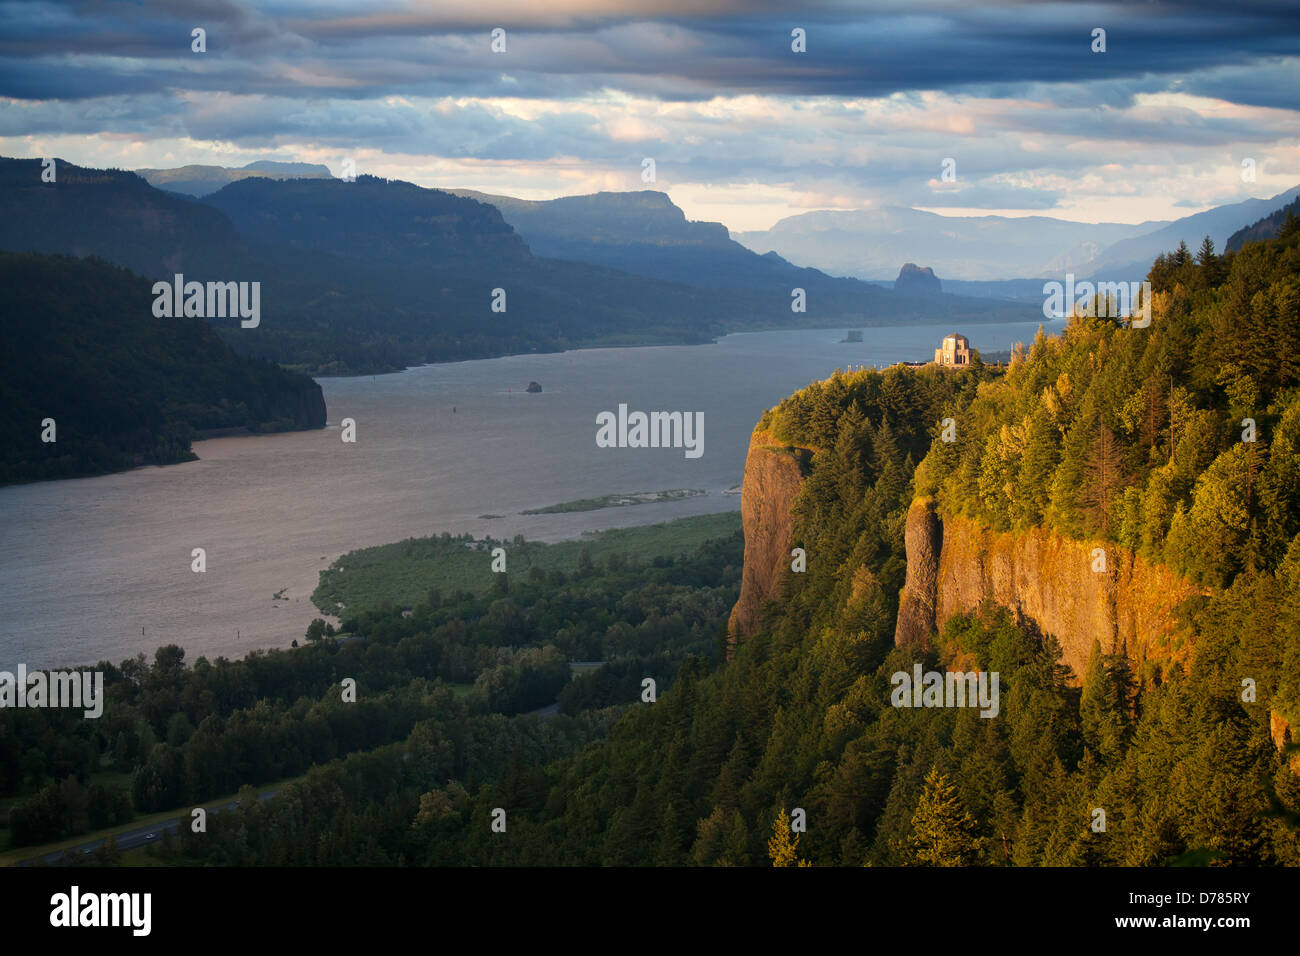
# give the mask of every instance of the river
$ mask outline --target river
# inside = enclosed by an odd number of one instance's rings
[[[735,334],[703,346],[597,349],[424,366],[393,375],[322,379],[329,425],[318,431],[213,439],[194,444],[199,461],[96,477],[0,488],[0,579],[5,583],[0,628],[0,671],[121,660],[172,642],[186,648],[187,658],[243,655],[256,648],[287,646],[319,614],[308,600],[321,569],[347,550],[445,531],[547,540],[574,537],[585,531],[739,508],[739,496],[722,493],[741,482],[750,431],[765,408],[835,368],[929,359],[948,327],[918,326],[864,329],[862,343],[843,343],[844,329]],[[597,448],[596,415],[623,403],[631,410],[703,412],[703,454],[692,459],[676,448]],[[523,516],[520,511],[580,498],[679,488],[705,488],[706,497],[578,513]],[[1033,339],[1035,324],[975,325],[966,330],[974,347],[990,352]],[[356,443],[341,442],[340,420],[356,420]],[[206,572],[190,570],[195,547],[206,550]],[[544,388],[539,395],[523,391],[534,379]]]

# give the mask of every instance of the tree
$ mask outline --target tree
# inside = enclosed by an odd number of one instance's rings
[[[1152,453],[1162,439],[1163,425],[1167,415],[1168,406],[1162,386],[1154,380],[1150,380],[1145,383],[1143,390],[1143,410],[1139,433],[1139,440],[1148,453],[1148,461],[1154,462]]]
[[[1084,678],[1080,706],[1081,729],[1085,743],[1104,764],[1119,758],[1122,754],[1127,732],[1126,702],[1124,692],[1101,650],[1099,641],[1094,639]]]
[[[1205,288],[1213,288],[1219,285],[1225,277],[1226,269],[1223,257],[1216,254],[1214,244],[1211,238],[1206,234],[1196,257],[1196,261],[1200,268],[1200,287]]]
[[[110,834],[102,845],[95,851],[94,856],[97,863],[104,866],[120,866],[121,854],[114,835]],[[171,831],[165,828],[165,834]]]
[[[772,836],[768,842],[768,853],[774,867],[811,866],[810,862],[797,859],[797,855],[799,836],[792,833],[789,820],[786,812],[783,807],[774,818]]]
[[[976,824],[947,778],[936,766],[931,768],[926,777],[923,791],[912,819],[912,835],[910,841],[915,861],[920,865],[949,867],[971,865],[978,860],[980,841],[975,832]]]
[[[1092,525],[1104,535],[1110,534],[1112,522],[1112,505],[1116,498],[1123,479],[1120,448],[1114,434],[1103,422],[1099,422],[1096,440],[1090,446],[1084,462],[1084,484],[1079,493],[1079,502],[1092,520]]]
[[[1050,501],[1051,481],[1059,460],[1057,440],[1059,434],[1045,405],[1041,404],[1029,420],[1017,481],[1018,488],[1014,509],[1020,522],[1026,525],[1037,525],[1047,511]]]

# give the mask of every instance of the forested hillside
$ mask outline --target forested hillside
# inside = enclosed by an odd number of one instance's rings
[[[100,260],[0,253],[0,325],[6,344],[0,363],[0,441],[0,483],[96,474],[146,463],[163,464],[193,459],[190,444],[201,430],[231,428],[267,431],[324,427],[325,407],[320,387],[307,376],[235,354],[203,318],[153,316],[152,281]],[[42,441],[45,419],[54,419],[53,441]]]
[[[1038,335],[1029,351],[1015,354],[1005,382],[982,393],[958,418],[959,442],[936,441],[918,479],[919,493],[937,492],[945,509],[980,518],[1000,529],[1047,525],[1072,538],[1103,537],[1183,571],[1207,585],[1226,586],[1245,569],[1272,570],[1280,564],[1300,527],[1300,409],[1293,389],[1300,384],[1300,351],[1291,346],[1300,336],[1300,230],[1293,225],[1281,239],[1248,245],[1242,252],[1219,257],[1208,244],[1193,258],[1185,248],[1158,260],[1151,272],[1155,321],[1148,329],[1123,327],[1112,320],[1075,317],[1061,337]]]
[[[154,188],[139,176],[125,170],[84,168],[57,159],[53,163],[55,182],[42,181],[46,170],[40,160],[0,158],[0,249],[20,253],[31,252],[79,257],[96,256],[156,280],[176,272],[190,273],[193,278],[234,279],[252,263],[246,246],[231,223],[217,211],[186,197]]]
[[[1226,251],[1238,251],[1248,242],[1254,242],[1277,237],[1289,217],[1300,216],[1300,198],[1296,198],[1286,205],[1250,225],[1238,230],[1229,237],[1225,245]]]
[[[1149,329],[1127,329],[1110,320],[1075,318],[1060,339],[1039,335],[1029,351],[1015,356],[1005,381],[986,390],[960,414],[961,442],[935,442],[917,477],[918,494],[937,494],[942,511],[967,515],[1002,530],[1047,525],[1067,537],[1111,541],[1182,573],[1209,592],[1188,614],[1200,640],[1223,642],[1220,680],[1235,684],[1250,676],[1260,686],[1260,697],[1293,724],[1300,720],[1300,631],[1300,397],[1300,355],[1290,344],[1300,340],[1300,224],[1291,218],[1278,239],[1249,244],[1240,252],[1217,256],[1207,242],[1195,258],[1184,248],[1158,259],[1151,273],[1155,319]]]
[[[981,368],[946,376],[892,371],[836,377],[786,400],[763,423],[791,444],[818,449],[795,508],[795,539],[808,553],[808,572],[788,575],[786,595],[725,668],[689,667],[664,700],[625,716],[609,741],[551,769],[549,798],[530,809],[508,838],[495,838],[482,821],[503,796],[491,791],[461,802],[430,840],[429,862],[766,863],[770,851],[788,861],[791,847],[767,844],[780,811],[801,806],[809,821],[794,854],[817,864],[1018,864],[1300,863],[1300,841],[1293,823],[1300,787],[1271,736],[1270,711],[1296,718],[1294,675],[1300,672],[1296,482],[1294,362],[1282,343],[1295,342],[1300,235],[1290,226],[1281,238],[1221,259],[1208,247],[1197,261],[1182,249],[1154,264],[1155,317],[1150,329],[1126,328],[1114,320],[1080,319],[1057,341],[1042,337],[1004,377]],[[902,571],[902,519],[913,495],[908,462],[932,445],[914,490],[938,492],[944,504],[1009,528],[1042,522],[1074,535],[1099,535],[1169,560],[1206,583],[1209,593],[1187,612],[1194,639],[1190,664],[1142,682],[1123,657],[1095,654],[1080,682],[1061,665],[1056,644],[999,609],[949,620],[924,661],[1000,672],[1002,709],[994,720],[965,709],[899,710],[889,704],[889,674],[911,668],[916,651],[891,644]],[[937,440],[942,417],[958,421],[959,441]],[[1242,417],[1257,419],[1257,442],[1241,443]],[[1106,811],[1106,830],[1094,833],[1095,809]],[[1242,678],[1253,680],[1257,695],[1243,701]],[[1165,415],[1173,407],[1172,461]]]

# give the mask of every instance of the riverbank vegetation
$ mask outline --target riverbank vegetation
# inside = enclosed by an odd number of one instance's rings
[[[727,616],[738,592],[742,543],[734,528],[726,537],[695,544],[688,552],[652,557],[613,551],[600,563],[530,575],[497,574],[492,591],[429,593],[408,615],[386,610],[345,616],[343,638],[321,636],[297,649],[255,652],[240,660],[187,660],[181,647],[160,647],[153,657],[95,665],[104,674],[105,704],[99,720],[61,709],[0,709],[0,793],[9,809],[0,837],[13,846],[42,844],[133,819],[135,815],[192,805],[239,789],[327,768],[274,798],[319,809],[317,783],[357,767],[376,776],[338,806],[363,807],[371,797],[392,806],[403,805],[397,794],[382,795],[395,768],[426,789],[454,780],[475,789],[500,775],[547,764],[604,734],[620,712],[638,704],[642,678],[650,677],[666,690],[684,659],[716,657]],[[560,699],[560,715],[547,719],[524,715]],[[374,858],[369,850],[341,852],[331,863]],[[573,677],[570,660],[608,662]],[[686,533],[669,525],[660,541],[678,539]],[[346,699],[344,680],[355,681],[355,703]],[[271,861],[247,848],[239,859]],[[118,782],[100,782],[110,770]]]

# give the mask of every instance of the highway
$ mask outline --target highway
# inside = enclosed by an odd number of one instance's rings
[[[173,834],[178,832],[181,825],[190,825],[192,814],[188,812],[182,817],[177,817],[134,828],[115,835],[117,850],[126,851],[161,840],[164,831],[170,830]],[[108,837],[104,837],[20,862],[17,866],[29,866],[39,862],[49,865],[76,865],[83,856],[88,856],[105,845]],[[224,803],[204,806],[209,814],[222,810],[229,810],[238,807],[238,800],[232,800]],[[276,788],[257,794],[257,801],[267,800],[276,794]]]

